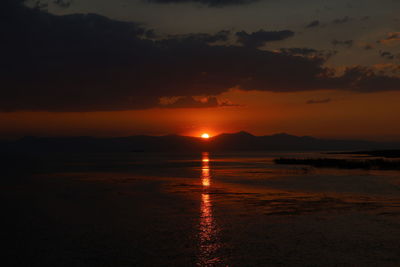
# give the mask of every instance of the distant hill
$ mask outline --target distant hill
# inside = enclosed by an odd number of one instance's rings
[[[46,138],[42,137],[25,137],[19,140],[11,142],[2,142],[0,145],[3,151],[16,152],[30,152],[34,153],[41,152],[135,152],[190,151],[322,151],[324,150],[335,151],[400,149],[400,143],[389,143],[358,140],[344,140],[322,139],[306,136],[301,137],[283,133],[266,136],[255,136],[244,131],[236,133],[219,135],[206,140],[200,138],[176,135],[156,136],[148,136],[142,135],[125,137],[113,138],[77,137],[67,137],[63,138],[59,137]]]

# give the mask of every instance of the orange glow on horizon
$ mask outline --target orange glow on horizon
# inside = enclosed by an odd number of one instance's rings
[[[271,92],[231,92],[225,96],[233,102],[243,104],[243,107],[205,108],[162,108],[154,108],[142,110],[109,111],[65,112],[27,111],[5,112],[0,112],[0,138],[13,140],[28,136],[51,137],[91,136],[101,138],[140,135],[149,135],[160,136],[172,133],[200,139],[205,144],[221,134],[238,132],[243,130],[256,135],[268,135],[283,132],[300,136],[308,135],[320,138],[337,139],[367,139],[367,140],[396,142],[400,140],[400,125],[398,121],[400,91],[382,92],[363,94],[333,90],[320,91],[298,92],[279,94]],[[309,99],[328,99],[336,99],[341,101],[334,101],[321,105],[306,104]],[[210,138],[206,139],[200,138],[203,133],[209,134]],[[384,102],[375,109],[367,109],[364,107],[375,106]]]
[[[209,139],[210,137],[211,136],[207,133],[203,133],[201,136],[201,138],[205,139]]]

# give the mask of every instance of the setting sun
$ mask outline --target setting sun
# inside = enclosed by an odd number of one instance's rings
[[[201,138],[207,139],[210,138],[209,134],[205,133],[204,132],[201,136]]]

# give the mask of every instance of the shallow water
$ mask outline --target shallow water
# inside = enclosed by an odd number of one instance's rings
[[[400,262],[400,171],[382,171],[318,169],[303,166],[274,165],[273,159],[277,157],[342,157],[338,155],[294,152],[290,153],[211,153],[206,152],[199,154],[138,153],[42,156],[42,170],[24,183],[12,184],[2,188],[2,196],[7,203],[12,203],[7,208],[13,216],[7,216],[6,223],[17,226],[14,234],[3,238],[11,244],[7,251],[16,266],[255,266],[398,266]]]

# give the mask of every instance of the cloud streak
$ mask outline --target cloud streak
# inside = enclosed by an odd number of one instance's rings
[[[167,98],[161,99],[161,107],[170,108],[205,108],[226,107],[239,106],[226,99],[221,99],[221,100],[214,96],[204,97],[181,96],[183,97],[177,97]]]
[[[376,42],[378,43],[386,45],[391,44],[394,42],[399,42],[400,40],[400,32],[391,32],[387,34],[386,38],[379,40]]]
[[[320,22],[319,20],[315,20],[306,25],[306,28],[314,28],[320,26]]]
[[[343,24],[353,21],[354,19],[347,16],[344,16],[346,17],[334,19],[332,22],[334,24]]]
[[[354,42],[353,40],[337,40],[335,39],[331,41],[331,44],[334,46],[345,46],[343,47],[351,48],[353,46]]]
[[[257,48],[264,46],[265,44],[269,42],[280,41],[287,39],[294,36],[295,32],[288,30],[276,31],[272,31],[258,30],[260,31],[249,33],[245,31],[237,32],[236,35],[238,38],[238,42],[244,46],[248,47]]]
[[[333,101],[331,98],[327,98],[323,99],[311,99],[306,102],[306,104],[324,104],[329,103]]]

